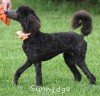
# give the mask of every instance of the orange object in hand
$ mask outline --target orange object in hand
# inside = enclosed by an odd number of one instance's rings
[[[30,33],[26,33],[26,34],[20,31],[17,31],[16,34],[17,34],[19,39],[25,40],[29,38],[27,37],[32,34]]]
[[[2,5],[0,5],[0,20],[2,20],[5,24],[9,26],[10,24],[10,18],[9,18],[4,14],[4,10]]]

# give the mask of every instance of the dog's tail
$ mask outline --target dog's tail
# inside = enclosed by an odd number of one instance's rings
[[[82,32],[83,36],[86,36],[90,34],[92,30],[92,19],[89,13],[83,10],[76,12],[73,17],[72,22],[72,28],[75,29],[81,26],[82,26],[81,29],[81,34]]]

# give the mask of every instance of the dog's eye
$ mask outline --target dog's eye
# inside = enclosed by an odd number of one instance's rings
[[[23,12],[23,10],[20,10],[20,12]]]

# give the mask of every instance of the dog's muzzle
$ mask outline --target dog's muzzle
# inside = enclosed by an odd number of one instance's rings
[[[12,10],[10,11],[5,11],[6,16],[12,19],[17,20],[17,15],[16,10]]]

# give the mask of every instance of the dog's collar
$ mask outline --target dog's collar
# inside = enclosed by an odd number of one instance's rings
[[[28,39],[29,35],[31,35],[31,33],[26,33],[26,34],[20,31],[17,31],[16,34],[17,34],[19,39],[25,40]]]

